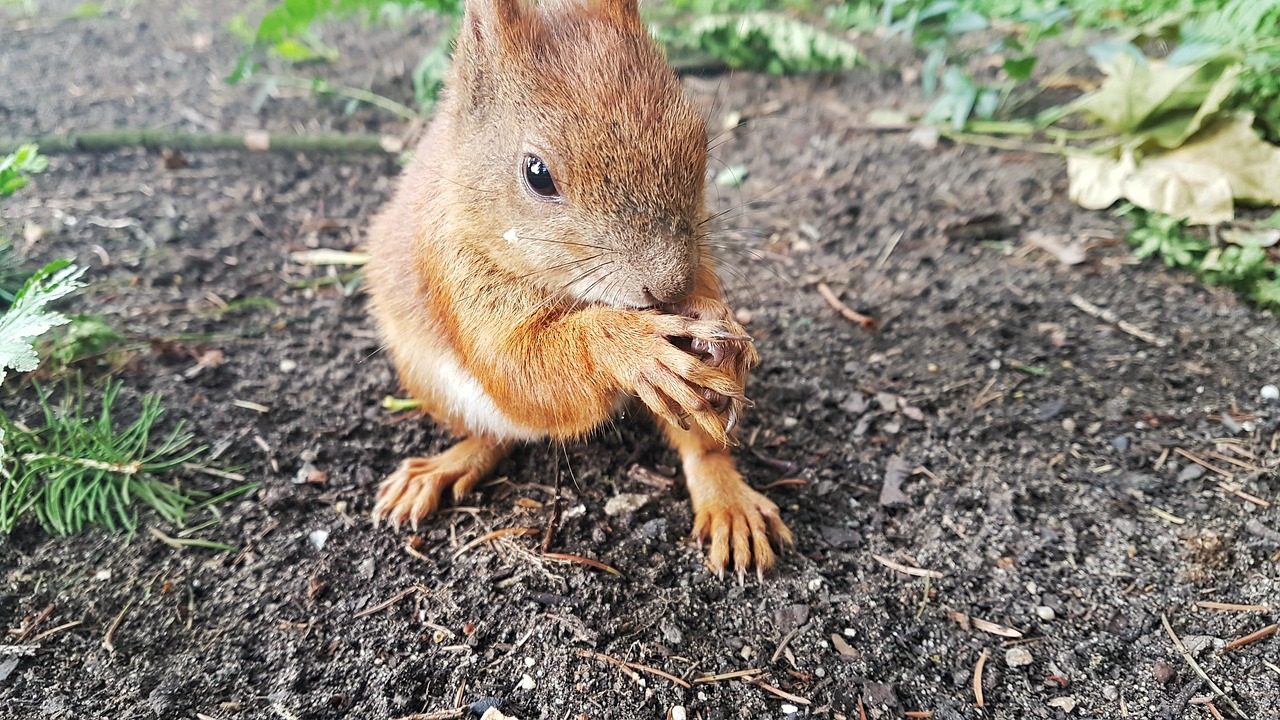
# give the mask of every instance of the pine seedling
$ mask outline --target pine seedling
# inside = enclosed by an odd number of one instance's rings
[[[122,528],[132,532],[137,528],[137,501],[153,508],[165,521],[181,526],[189,510],[196,506],[199,494],[155,477],[194,459],[205,447],[191,447],[193,435],[183,432],[182,422],[160,440],[153,443],[153,430],[163,413],[158,396],[145,396],[138,418],[117,432],[111,414],[122,384],[109,382],[103,393],[101,412],[95,417],[85,416],[81,391],[69,391],[63,408],[55,410],[45,392],[37,387],[44,416],[43,426],[33,430],[0,412],[0,532],[10,533],[24,515],[33,511],[43,528],[61,535],[75,533],[90,525],[102,525],[114,531]]]

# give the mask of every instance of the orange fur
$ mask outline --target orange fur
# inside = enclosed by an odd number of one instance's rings
[[[703,236],[707,128],[640,21],[634,0],[549,0],[538,7],[522,0],[469,0],[441,106],[392,200],[371,226],[368,277],[371,308],[405,387],[435,420],[469,439],[435,459],[411,458],[384,484],[374,517],[413,522],[435,509],[446,488],[461,496],[502,457],[515,440],[582,437],[608,419],[628,396],[637,397],[664,425],[683,459],[700,526],[729,518],[729,540],[709,529],[712,566],[722,571],[732,553],[739,570],[773,564],[768,538],[789,539],[772,505],[746,487],[727,452],[732,425],[742,410],[747,372],[759,360],[749,339],[720,299],[720,287]],[[556,191],[550,199],[537,195],[523,178],[530,155],[550,169]],[[745,528],[753,543],[738,544],[738,527]]]

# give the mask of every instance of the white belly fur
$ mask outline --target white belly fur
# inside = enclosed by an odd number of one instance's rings
[[[430,354],[415,355],[410,362],[411,370],[423,384],[435,390],[436,397],[444,403],[446,414],[460,421],[471,432],[501,439],[530,440],[545,437],[545,432],[519,425],[504,414],[474,376],[460,364],[456,355],[449,349],[436,346]]]

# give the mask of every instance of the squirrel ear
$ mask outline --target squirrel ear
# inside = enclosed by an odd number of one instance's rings
[[[529,36],[536,13],[529,0],[466,0],[464,18],[465,30],[472,35],[479,46],[486,48],[505,47],[522,44]]]
[[[639,21],[638,0],[588,0],[588,6],[595,11],[619,21]]]

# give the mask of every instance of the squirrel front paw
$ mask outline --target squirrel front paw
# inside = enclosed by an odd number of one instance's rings
[[[717,442],[726,446],[733,442],[730,434],[748,400],[744,395],[743,378],[737,375],[733,366],[724,365],[723,358],[754,355],[750,337],[737,326],[718,320],[707,320],[679,315],[647,313],[640,316],[647,326],[641,339],[642,347],[617,358],[628,370],[631,388],[652,413],[673,425],[687,429],[694,423]],[[700,359],[698,348],[705,348],[704,354],[722,359],[719,367]]]
[[[684,349],[698,357],[703,362],[711,367],[720,368],[736,379],[739,385],[745,388],[748,372],[759,364],[760,358],[753,343],[711,343],[699,338],[692,338]],[[731,309],[719,300],[703,297],[692,297],[667,308],[670,313],[686,317],[723,323],[729,332],[747,337],[746,329],[736,320]],[[729,421],[728,426],[730,430],[736,425],[741,408],[734,405],[730,399],[708,390],[703,394],[720,413],[727,414]]]

